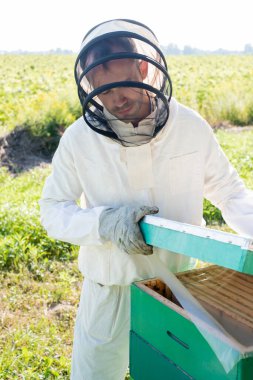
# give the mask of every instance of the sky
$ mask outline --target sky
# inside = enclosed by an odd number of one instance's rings
[[[115,18],[127,18],[139,21],[147,25],[153,30],[161,44],[165,46],[171,43],[176,44],[181,50],[185,45],[206,50],[215,50],[219,48],[230,50],[243,50],[246,43],[253,45],[252,0],[167,0],[49,0],[0,0],[0,12],[1,16],[0,31],[0,51],[24,50],[29,51],[45,51],[58,48],[67,49],[78,52],[83,37],[89,29],[101,22]]]

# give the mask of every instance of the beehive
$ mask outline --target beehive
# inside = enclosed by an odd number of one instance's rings
[[[207,341],[192,322],[187,311],[183,309],[175,296],[165,284],[157,278],[138,282],[131,286],[131,322],[130,345],[130,373],[133,380],[184,380],[188,379],[205,380],[253,380],[253,276],[248,274],[216,265],[210,265],[203,268],[180,273],[176,275],[184,285],[199,301],[225,328],[236,339],[231,341],[226,335],[219,334],[208,325],[202,324],[225,349],[232,349],[240,352],[240,359],[231,370],[227,373]],[[177,253],[193,253],[194,257],[205,256],[212,257],[214,262],[224,260],[229,266],[249,273],[253,270],[252,261],[252,241],[242,238],[231,242],[231,235],[217,232],[204,231],[194,230],[194,226],[190,227],[191,233],[185,232],[185,226],[177,223],[177,242],[171,240],[171,235],[176,236],[173,228],[167,230],[170,237],[166,243],[166,231],[157,231],[157,224],[150,234],[150,224],[144,234],[146,241],[152,241],[154,246],[159,246],[161,242],[160,236],[162,235],[162,245],[178,247]],[[207,233],[209,237],[199,236],[203,233]],[[183,230],[178,232],[178,224]],[[229,257],[230,251],[234,253]],[[183,235],[180,241],[180,234]]]

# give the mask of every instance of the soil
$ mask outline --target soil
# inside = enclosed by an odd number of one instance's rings
[[[7,135],[0,137],[0,167],[7,167],[8,171],[13,174],[17,174],[31,169],[37,166],[44,166],[50,163],[56,146],[57,146],[58,141],[52,142],[52,138],[47,138],[47,139],[32,135],[28,129],[18,127]],[[234,126],[224,123],[213,127],[214,130],[221,129],[225,129],[235,133],[239,133],[253,128],[253,126]]]
[[[0,137],[0,167],[7,167],[8,171],[14,174],[29,170],[37,166],[43,166],[51,162],[53,152],[47,149],[45,140],[37,136],[33,136],[29,130],[22,128],[16,128],[15,130],[8,134],[4,136]]]

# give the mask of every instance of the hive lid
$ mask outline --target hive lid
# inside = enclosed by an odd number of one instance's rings
[[[146,243],[155,247],[166,249],[175,253],[183,254],[206,262],[215,264],[241,272],[253,275],[253,239],[247,238],[234,234],[188,224],[169,220],[153,216],[147,216],[141,221],[140,226]]]

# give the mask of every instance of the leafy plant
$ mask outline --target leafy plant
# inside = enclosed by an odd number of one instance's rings
[[[32,272],[39,277],[43,271],[49,267],[52,260],[66,261],[75,259],[78,251],[76,246],[49,238],[46,232],[42,227],[40,222],[38,201],[41,193],[41,188],[48,170],[41,168],[13,177],[5,170],[1,168],[0,177],[2,184],[2,195],[0,209],[0,269],[17,271],[24,265]]]

